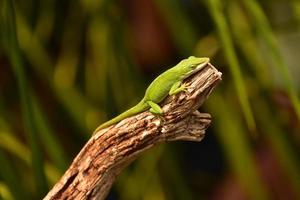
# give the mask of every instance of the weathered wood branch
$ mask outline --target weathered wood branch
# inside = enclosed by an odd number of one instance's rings
[[[74,160],[69,168],[44,199],[46,200],[69,199],[105,199],[116,178],[122,170],[138,156],[147,149],[162,142],[179,140],[200,141],[204,136],[206,128],[210,125],[211,119],[210,115],[206,113],[201,113],[196,110],[208,97],[213,88],[221,79],[221,73],[216,70],[210,63],[199,72],[184,81],[188,87],[188,92],[182,92],[176,95],[169,96],[160,104],[164,112],[163,120],[147,111],[137,114],[105,129],[100,130],[92,136]]]

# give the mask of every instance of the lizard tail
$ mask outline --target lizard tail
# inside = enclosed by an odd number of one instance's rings
[[[101,129],[105,128],[122,120],[128,117],[132,116],[136,114],[144,111],[148,108],[149,108],[148,104],[142,99],[138,104],[124,112],[112,119],[104,123],[99,126],[98,127],[94,132],[94,133]]]

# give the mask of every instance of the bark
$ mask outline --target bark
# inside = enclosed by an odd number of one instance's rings
[[[173,96],[169,96],[160,104],[164,112],[164,117],[153,116],[150,112],[146,111],[121,121],[120,122],[105,129],[100,130],[93,135],[76,157],[69,168],[44,199],[46,200],[67,199],[105,199],[116,178],[123,169],[146,150],[162,142],[179,140],[192,141],[200,141],[204,138],[205,131],[211,123],[211,116],[206,113],[201,113],[197,110],[208,97],[214,87],[221,79],[221,73],[216,70],[211,64],[207,64],[202,70],[188,78],[184,81],[188,88],[188,92],[182,92]]]

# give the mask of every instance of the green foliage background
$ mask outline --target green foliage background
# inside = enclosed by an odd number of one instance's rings
[[[203,142],[195,144],[179,143],[165,144],[153,149],[135,162],[120,176],[110,195],[109,199],[258,199],[300,199],[300,167],[299,163],[300,139],[300,103],[299,99],[300,71],[299,63],[300,41],[300,0],[259,1],[255,0],[119,0],[64,0],[0,0],[0,7],[0,67],[0,199],[41,199],[60,177],[96,127],[101,123],[138,102],[147,86],[155,76],[182,59],[192,55],[200,57],[209,56],[213,64],[223,73],[223,80],[201,109],[212,114],[213,122]]]

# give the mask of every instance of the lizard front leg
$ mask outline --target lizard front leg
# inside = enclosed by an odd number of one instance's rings
[[[186,92],[187,90],[187,88],[185,84],[180,84],[183,82],[179,81],[177,82],[175,82],[172,86],[169,92],[169,94],[170,96],[178,93],[184,91]]]

